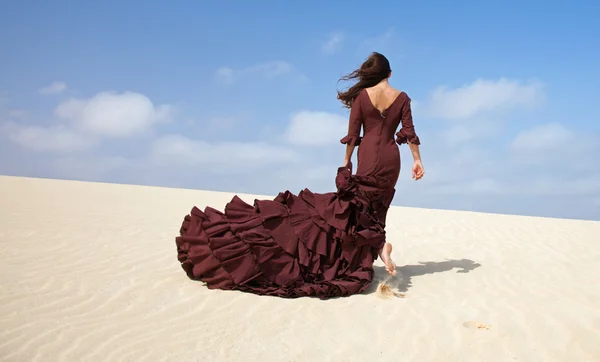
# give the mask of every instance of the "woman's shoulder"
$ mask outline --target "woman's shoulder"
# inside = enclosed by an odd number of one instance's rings
[[[406,96],[406,92],[402,90],[395,87],[390,86],[390,91],[395,93],[399,95],[401,94],[405,94]]]
[[[388,95],[393,96],[404,96],[408,95],[402,90],[389,85],[387,89],[385,91]]]
[[[410,98],[407,92],[399,89],[394,88],[394,89],[397,93],[398,98],[403,98],[405,100],[409,100],[410,102]]]

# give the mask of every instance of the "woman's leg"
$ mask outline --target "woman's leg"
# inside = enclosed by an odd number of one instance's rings
[[[396,275],[396,266],[391,258],[392,246],[389,242],[386,242],[382,248],[379,254],[385,266],[387,272],[392,275]]]

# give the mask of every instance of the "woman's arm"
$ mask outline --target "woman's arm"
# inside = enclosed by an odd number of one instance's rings
[[[407,95],[407,99],[403,105],[401,117],[402,127],[398,133],[396,133],[396,141],[398,144],[407,143],[411,151],[414,161],[412,169],[412,175],[413,179],[418,180],[424,176],[424,169],[422,165],[420,152],[419,148],[420,140],[415,131],[412,117],[411,100]]]
[[[414,144],[410,142],[408,142],[409,147],[411,151],[413,159],[415,162],[418,161],[420,162],[421,161],[421,157],[420,153],[419,146],[418,144]]]
[[[356,146],[354,145],[347,144],[346,149],[345,155],[344,157],[343,166],[348,166],[350,163],[351,157],[352,159],[353,152]]]
[[[400,145],[404,143],[408,143],[410,148],[413,153],[413,157],[415,157],[415,148],[417,157],[420,161],[420,156],[418,147],[414,148],[413,149],[413,145],[416,146],[420,145],[420,140],[415,131],[415,128],[413,122],[411,106],[411,100],[408,96],[404,103],[402,107],[401,114],[401,128],[396,134],[396,142]]]
[[[340,142],[347,145],[344,160],[343,166],[348,168],[355,147],[359,145],[361,141],[360,133],[362,126],[363,121],[362,116],[361,104],[360,99],[360,93],[353,103],[350,112],[349,120],[348,133],[345,137],[340,140]]]

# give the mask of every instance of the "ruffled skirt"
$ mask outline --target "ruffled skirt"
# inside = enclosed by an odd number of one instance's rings
[[[224,213],[209,206],[203,212],[195,206],[185,218],[176,241],[179,260],[183,269],[191,279],[204,281],[209,289],[236,290],[258,294],[292,298],[307,296],[315,296],[322,299],[352,295],[364,291],[373,279],[373,264],[385,242],[385,217],[394,194],[394,189],[380,189],[374,180],[353,175],[345,168],[339,168],[336,179],[337,192],[318,194],[305,189],[296,196],[288,191],[280,193],[274,200],[255,200],[253,207],[236,196],[226,205]]]

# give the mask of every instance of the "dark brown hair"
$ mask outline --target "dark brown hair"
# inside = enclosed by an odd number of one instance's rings
[[[338,91],[337,99],[341,101],[346,108],[351,108],[352,104],[362,89],[374,86],[389,76],[391,71],[390,65],[388,59],[383,55],[374,51],[361,65],[360,67],[349,74],[339,79],[342,80],[349,80],[358,78],[358,82],[356,83],[347,90],[343,92]]]

